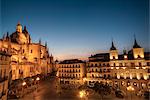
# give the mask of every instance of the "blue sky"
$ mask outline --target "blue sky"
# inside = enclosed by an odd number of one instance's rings
[[[16,24],[20,21],[23,26],[26,25],[28,30],[31,35],[33,42],[38,42],[39,38],[41,38],[43,43],[47,40],[50,51],[54,56],[54,57],[58,59],[75,58],[82,58],[87,57],[92,54],[102,52],[107,52],[111,45],[112,37],[114,41],[114,43],[121,53],[125,49],[129,50],[132,48],[134,40],[134,35],[135,33],[138,43],[148,51],[149,37],[149,1],[147,0],[2,0],[1,5],[1,22],[0,32],[1,30],[0,38],[3,34],[7,32],[11,33],[15,31]]]

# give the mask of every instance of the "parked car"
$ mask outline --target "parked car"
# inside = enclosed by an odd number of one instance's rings
[[[17,99],[21,98],[17,95],[13,94],[11,95],[10,96],[9,94],[8,99]]]
[[[124,98],[124,95],[122,91],[115,91],[115,93],[116,97],[120,98]]]
[[[150,99],[150,91],[145,91],[144,94],[144,98],[148,100]]]

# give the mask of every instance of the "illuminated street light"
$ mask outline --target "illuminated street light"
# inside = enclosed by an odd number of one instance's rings
[[[22,95],[24,95],[24,87],[26,84],[25,80],[22,84],[23,88],[22,86]]]
[[[83,90],[79,92],[80,99],[81,98],[87,97],[86,96],[86,92]]]
[[[38,81],[41,79],[38,77],[35,79]]]
[[[83,81],[86,82],[87,80],[87,78],[83,78]]]
[[[25,80],[22,84],[24,87],[26,84]]]
[[[132,100],[132,91],[136,90],[133,88],[135,87],[129,86],[128,85],[127,90],[131,92],[131,98],[130,99]]]
[[[130,86],[128,86],[127,89],[129,91],[134,91],[135,90],[134,87]]]

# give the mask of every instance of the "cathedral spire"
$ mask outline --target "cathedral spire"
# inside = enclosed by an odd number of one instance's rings
[[[24,26],[24,30],[26,30],[26,26]]]
[[[6,39],[7,40],[9,40],[9,32],[7,32]]]
[[[39,40],[39,44],[41,44],[41,37]]]
[[[45,42],[45,47],[47,47],[47,42]]]
[[[112,39],[112,45],[110,49],[111,50],[116,50],[116,47],[115,47]]]
[[[136,40],[135,34],[134,36],[134,43],[133,48],[141,48],[138,44]]]

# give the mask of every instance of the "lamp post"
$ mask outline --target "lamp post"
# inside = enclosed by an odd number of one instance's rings
[[[23,94],[21,95],[24,95],[24,87],[26,84],[25,80],[22,84],[22,88]]]
[[[36,78],[37,84],[37,89],[39,84],[40,78],[39,77]]]
[[[80,92],[79,90],[79,97],[84,99],[87,100],[88,100],[88,96],[87,98],[88,94],[88,92],[87,94],[85,90],[81,90]]]
[[[84,85],[87,81],[87,78],[85,78],[87,77],[83,78],[83,83]]]
[[[133,88],[135,87],[129,86],[128,85],[127,89],[130,93],[131,91],[131,96],[130,100],[132,100],[132,91],[136,90]]]

